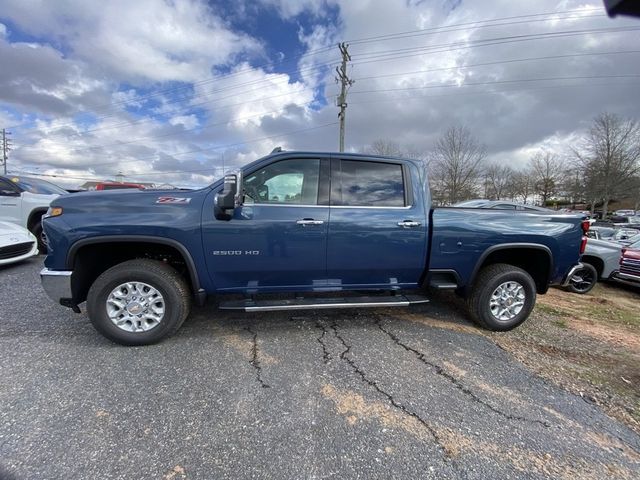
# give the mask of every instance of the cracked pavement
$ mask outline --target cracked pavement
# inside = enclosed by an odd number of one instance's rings
[[[38,276],[42,258],[0,270],[0,366],[0,479],[102,479],[321,478],[586,478],[640,478],[640,436],[606,415],[597,406],[540,379],[475,329],[457,310],[438,297],[429,305],[405,309],[349,310],[252,314],[216,311],[214,303],[195,309],[178,334],[158,345],[131,349],[114,345],[95,332],[85,316],[52,304],[40,288]]]

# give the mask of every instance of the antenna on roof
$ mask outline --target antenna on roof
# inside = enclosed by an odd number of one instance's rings
[[[275,147],[271,152],[271,154],[278,153],[283,151],[282,148],[283,147],[277,146],[279,147]]]

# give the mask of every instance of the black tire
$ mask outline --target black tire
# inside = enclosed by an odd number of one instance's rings
[[[525,271],[517,267],[506,264],[493,264],[482,269],[476,278],[467,301],[470,316],[477,324],[486,329],[494,331],[506,331],[515,328],[528,318],[535,304],[536,298],[536,285],[531,276]],[[500,319],[494,315],[491,309],[491,298],[498,287],[509,282],[515,282],[521,286],[524,297],[522,308],[512,318]]]
[[[46,254],[48,249],[47,246],[47,242],[46,237],[44,233],[42,225],[41,220],[38,220],[31,228],[31,233],[36,237],[38,244],[38,249],[40,254]]]
[[[594,266],[587,263],[583,263],[583,267],[579,270],[575,272],[569,280],[569,284],[565,287],[568,291],[579,294],[585,294],[592,290],[598,280],[598,273]]]
[[[174,334],[180,327],[189,314],[191,302],[189,289],[184,279],[179,275],[177,271],[168,265],[159,261],[143,259],[137,259],[121,263],[103,272],[94,282],[89,290],[87,298],[87,310],[89,318],[96,330],[109,339],[118,344],[130,346],[149,345],[160,341],[165,338]],[[158,323],[147,331],[130,332],[116,326],[110,318],[107,311],[107,300],[116,287],[128,282],[138,282],[147,284],[157,290],[162,296],[164,303],[164,315]]]

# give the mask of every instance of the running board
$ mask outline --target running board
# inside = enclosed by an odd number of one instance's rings
[[[354,297],[332,298],[302,298],[279,300],[249,300],[224,302],[219,305],[219,309],[226,310],[243,310],[248,312],[271,311],[294,310],[333,309],[334,308],[362,308],[385,307],[404,307],[415,304],[426,303],[430,300],[422,295],[397,295],[395,296],[376,296]]]

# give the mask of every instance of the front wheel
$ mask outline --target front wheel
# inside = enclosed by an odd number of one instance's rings
[[[598,279],[598,274],[596,268],[587,263],[583,263],[583,267],[578,270],[570,277],[569,282],[566,288],[573,293],[584,294],[592,290]]]
[[[535,304],[536,296],[536,285],[531,276],[525,271],[517,267],[506,264],[496,264],[484,267],[476,278],[467,302],[470,314],[474,321],[484,328],[495,331],[506,331],[514,328],[526,320],[529,316]]]
[[[103,272],[95,281],[89,290],[87,298],[87,309],[90,321],[99,332],[114,342],[124,345],[144,345],[156,343],[177,331],[188,315],[190,307],[190,297],[189,290],[184,280],[175,269],[164,263],[155,260],[137,259],[121,263]]]

